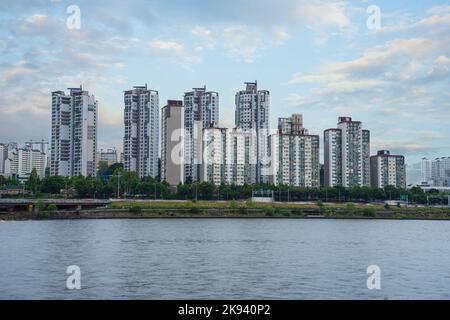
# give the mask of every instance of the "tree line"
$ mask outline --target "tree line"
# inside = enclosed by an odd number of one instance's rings
[[[176,187],[170,187],[168,183],[151,177],[140,179],[136,172],[125,171],[120,163],[110,166],[100,165],[97,177],[89,177],[79,176],[71,177],[51,176],[40,179],[34,169],[30,177],[23,187],[28,193],[30,197],[44,197],[48,196],[86,198],[129,198],[181,200],[246,200],[252,197],[254,191],[265,190],[267,195],[272,193],[275,201],[303,201],[346,202],[350,201],[359,202],[365,202],[406,199],[412,203],[436,205],[441,204],[447,204],[448,195],[441,193],[437,190],[426,192],[419,187],[408,189],[397,188],[393,186],[388,186],[382,189],[372,188],[363,186],[359,187],[347,188],[340,186],[332,187],[308,188],[290,187],[286,185],[254,184],[247,184],[243,186],[222,184],[218,186],[208,182],[196,182],[180,184]],[[0,176],[0,187],[20,185],[19,181],[13,179]]]

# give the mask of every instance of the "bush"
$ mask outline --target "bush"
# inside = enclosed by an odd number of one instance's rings
[[[317,203],[317,205],[319,208],[323,208],[324,204],[323,205],[323,201],[319,200]]]
[[[283,211],[282,214],[284,217],[290,217],[291,213],[288,211]]]
[[[251,200],[247,200],[245,203],[246,207],[251,208],[255,205],[254,204]]]
[[[237,209],[238,207],[238,205],[236,201],[234,200],[233,200],[229,202],[229,208],[232,209]]]
[[[266,216],[274,216],[276,212],[274,207],[270,206],[268,206],[264,208],[264,212]]]
[[[45,209],[48,211],[52,212],[57,211],[58,208],[57,207],[55,204],[51,204]]]
[[[39,200],[36,204],[36,210],[37,212],[41,212],[45,210],[45,205],[43,201],[41,200]]]
[[[346,212],[349,214],[354,214],[356,210],[356,208],[355,204],[351,203],[348,203],[346,206]]]
[[[390,205],[387,203],[385,203],[384,208],[388,210],[390,209]]]
[[[130,208],[129,207],[129,212],[134,214],[138,214],[142,212],[142,208],[139,206],[134,206]]]
[[[362,211],[364,217],[375,217],[376,215],[376,209],[373,207],[367,207],[369,208],[364,208]]]
[[[199,207],[197,206],[192,206],[189,211],[191,214],[197,214],[201,213],[201,211]]]
[[[295,208],[291,210],[291,214],[298,216],[303,216],[304,214],[303,210],[300,208]]]

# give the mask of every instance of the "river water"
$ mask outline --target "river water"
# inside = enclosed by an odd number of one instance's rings
[[[110,220],[16,221],[0,223],[0,299],[255,299],[450,299],[450,222],[438,221],[329,220],[251,219],[156,219],[152,220]],[[66,268],[74,264],[80,268],[81,290],[66,289]],[[367,286],[367,268],[372,265],[379,266],[381,290],[369,290]]]

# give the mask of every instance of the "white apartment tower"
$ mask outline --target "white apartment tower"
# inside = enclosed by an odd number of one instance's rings
[[[193,88],[193,91],[187,92],[184,95],[184,126],[186,131],[185,136],[185,181],[200,181],[201,151],[202,142],[201,139],[203,129],[216,126],[219,121],[219,96],[218,92],[206,91],[206,86],[202,88]]]
[[[96,170],[97,128],[97,121],[98,103],[93,95],[89,95],[89,91],[84,91],[81,86],[78,88],[69,88],[69,96],[62,91],[56,91],[52,93],[52,135],[51,148],[50,175],[71,176],[81,175],[86,176],[96,176]]]
[[[219,185],[226,182],[227,174],[227,155],[228,133],[229,135],[228,129],[224,128],[210,127],[203,130],[202,156],[201,169],[201,181],[210,182]]]
[[[389,185],[394,186],[398,188],[406,188],[406,181],[405,160],[404,156],[396,155],[391,155],[389,151],[385,150],[381,150],[383,151],[378,151],[377,155],[371,157],[370,162],[371,174],[370,172],[371,180],[371,188],[383,188]]]
[[[235,128],[231,130],[230,129],[227,140],[227,154],[226,158],[227,164],[227,180],[228,184],[235,185],[252,184],[256,182],[256,158],[257,160],[256,138],[255,131],[251,130],[246,130],[238,128]]]
[[[245,83],[246,89],[237,93],[235,97],[236,110],[235,111],[235,124],[237,128],[245,130],[253,130],[256,137],[256,152],[257,156],[254,168],[256,178],[256,182],[269,182],[269,172],[270,166],[268,156],[269,119],[270,93],[266,90],[258,90],[256,81]]]
[[[324,131],[324,180],[326,186],[334,186],[341,185],[345,187],[362,186],[370,186],[370,132],[363,129],[361,121],[354,121],[349,117],[339,117],[338,129],[329,129]]]
[[[450,187],[450,157],[440,157],[442,158],[437,158],[432,162],[431,169],[431,179],[433,182],[433,186],[440,187]]]
[[[5,145],[2,143],[0,143],[0,175],[3,175],[5,172],[5,167],[6,151],[5,151],[6,149]]]
[[[184,161],[184,136],[185,132],[184,125],[184,107],[182,101],[173,100],[169,100],[166,106],[162,108],[161,143],[161,180],[166,182],[172,186],[176,186],[180,183],[184,183],[184,170],[185,166]]]
[[[341,129],[328,129],[324,131],[324,186],[335,186],[342,185],[342,162],[341,158],[342,154],[342,148]]]
[[[124,91],[124,125],[125,129],[123,151],[124,170],[131,171],[137,172],[140,178],[149,176],[155,178],[158,174],[159,126],[159,96],[158,91],[148,89],[146,84],[145,86],[136,86],[131,90]]]
[[[45,174],[47,154],[37,148],[33,148],[29,145],[25,145],[25,147],[12,149],[8,152],[7,157],[4,161],[4,171],[2,174],[7,177],[13,177],[18,179],[22,181],[26,181],[29,177],[34,168],[36,170],[37,174],[40,178],[44,178]],[[1,144],[0,146],[0,152],[1,150]]]
[[[273,167],[273,177],[270,181],[277,185],[282,184],[297,187],[320,187],[319,143],[320,139],[318,135],[309,135],[308,130],[303,128],[302,115],[295,114],[288,118],[279,118],[278,125],[278,132],[270,137],[271,162]]]
[[[421,161],[421,183],[424,184],[432,184],[432,164],[430,159],[426,158],[422,158]]]

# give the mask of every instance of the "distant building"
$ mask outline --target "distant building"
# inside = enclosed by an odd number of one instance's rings
[[[219,121],[219,93],[212,91],[206,91],[206,86],[203,88],[195,88],[191,91],[184,94],[184,121],[185,135],[184,139],[185,143],[185,168],[184,170],[185,174],[184,181],[200,181],[201,150],[202,142],[201,140],[203,129],[216,126]]]
[[[146,84],[145,86],[136,86],[131,90],[124,91],[124,126],[125,130],[123,152],[124,170],[137,172],[140,178],[149,176],[156,177],[158,173],[159,130],[159,95],[158,91],[148,89]]]
[[[370,157],[371,177],[371,187],[376,188],[383,188],[389,185],[394,186],[400,188],[406,188],[406,175],[405,160],[404,156],[398,155],[391,155],[389,151],[384,150],[378,151],[377,155]]]
[[[97,167],[99,166],[100,162],[105,162],[109,166],[119,162],[119,158],[118,151],[114,148],[109,148],[105,150],[102,149],[100,152],[97,153]]]
[[[273,168],[273,177],[271,182],[277,185],[280,184],[297,187],[320,187],[319,144],[320,139],[318,135],[309,135],[308,130],[303,127],[302,116],[298,114],[294,114],[289,118],[280,118],[278,122],[279,125],[277,133],[270,136],[271,164]]]
[[[184,183],[184,107],[182,101],[173,100],[169,100],[166,106],[162,108],[161,146],[161,180],[167,182],[172,186],[176,186],[180,183]]]
[[[6,156],[6,148],[4,144],[2,143],[0,143],[0,175],[4,175],[4,168]]]
[[[52,92],[52,132],[50,170],[50,174],[54,176],[74,176],[78,175],[89,176],[96,176],[96,166],[98,111],[98,103],[93,95],[89,95],[89,91],[84,91],[81,86],[78,88],[69,88],[70,92],[68,96],[62,91],[58,91]]]
[[[48,142],[43,140],[39,141],[35,141],[31,140],[27,142],[25,142],[25,147],[29,148],[33,150],[38,150],[42,153],[46,154],[45,163],[45,169],[46,175],[48,175],[48,171],[50,168],[50,159],[49,144]]]
[[[22,148],[18,148],[10,150],[7,157],[4,162],[4,170],[3,175],[7,177],[15,178],[22,181],[27,181],[34,168],[36,170],[37,174],[40,178],[44,178],[46,171],[47,154],[37,149],[33,149],[29,146],[26,146]]]
[[[442,158],[437,158],[432,162],[431,167],[431,179],[433,183],[432,186],[439,187],[450,187],[450,157],[440,157]]]
[[[325,181],[325,186],[334,186],[341,185],[345,187],[362,186],[370,186],[370,132],[363,129],[361,121],[354,121],[349,117],[339,117],[338,128],[325,130],[324,135]]]
[[[427,158],[422,158],[421,161],[421,183],[426,185],[428,184],[432,184],[432,169],[431,160]]]

